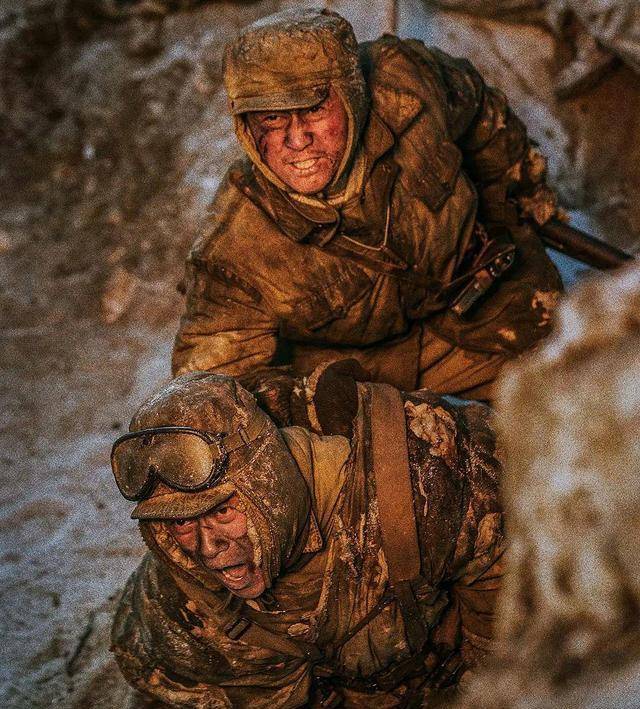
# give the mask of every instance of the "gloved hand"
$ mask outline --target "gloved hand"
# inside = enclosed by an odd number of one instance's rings
[[[322,435],[343,435],[350,438],[353,432],[353,422],[358,410],[358,399],[357,382],[370,381],[372,377],[360,364],[356,359],[344,359],[326,363],[317,367],[305,382],[304,388],[293,390],[291,406],[293,420]]]
[[[293,424],[291,409],[291,396],[295,387],[301,388],[303,379],[294,377],[290,367],[273,367],[244,375],[238,378],[241,384],[255,396],[258,404],[274,421],[278,427],[285,427]]]

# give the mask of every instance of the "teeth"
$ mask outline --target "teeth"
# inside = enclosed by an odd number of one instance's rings
[[[292,163],[294,167],[301,170],[310,168],[318,161],[318,157]]]
[[[246,574],[246,564],[241,564],[241,565],[230,567],[221,571],[224,577],[229,579],[233,581],[238,581],[242,579]]]

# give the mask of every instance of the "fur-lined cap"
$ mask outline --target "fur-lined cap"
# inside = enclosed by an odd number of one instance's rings
[[[236,115],[249,111],[276,110],[291,110],[313,106],[326,97],[329,84],[334,80],[351,80],[354,75],[361,75],[358,59],[358,46],[351,25],[338,14],[325,10],[305,9],[281,12],[261,19],[251,25],[226,49],[224,63],[224,79],[232,113]]]
[[[232,378],[204,372],[195,372],[175,378],[144,403],[133,418],[130,427],[132,431],[163,426],[187,426],[213,433],[231,433],[247,425],[255,416],[264,417],[264,427],[256,439],[230,453],[227,468],[219,483],[210,489],[198,492],[180,492],[162,484],[157,486],[154,494],[137,505],[133,515],[145,521],[193,517],[207,512],[236,492],[245,504],[247,515],[257,532],[262,553],[263,569],[268,582],[277,576],[303,546],[309,528],[311,509],[311,495],[306,482],[278,429],[268,416],[258,408],[254,397]]]
[[[332,86],[344,105],[348,118],[347,146],[340,165],[333,180],[334,185],[344,173],[353,155],[368,113],[368,102],[365,82],[359,60],[358,45],[351,25],[340,15],[325,9],[288,10],[263,18],[247,27],[245,31],[226,48],[224,63],[224,80],[239,142],[252,161],[271,182],[282,190],[290,189],[262,162],[244,117],[247,112],[270,110],[294,110],[314,106],[326,98]]]

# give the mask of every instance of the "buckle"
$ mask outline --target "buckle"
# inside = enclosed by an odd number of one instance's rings
[[[505,273],[513,264],[515,259],[515,250],[511,250],[497,256],[488,266],[488,270],[495,280]]]
[[[206,436],[207,440],[210,445],[215,445],[218,453],[218,458],[221,460],[225,459],[228,455],[228,452],[223,442],[227,435],[226,433],[216,433],[206,432]]]
[[[515,260],[515,249],[513,248],[501,252],[496,255],[487,263],[485,267],[475,273],[470,281],[458,294],[450,304],[449,307],[457,316],[462,317],[484,296],[494,283],[502,277],[512,266]]]
[[[243,617],[239,617],[225,625],[223,630],[229,639],[233,640],[237,640],[248,630],[251,625],[251,621]]]

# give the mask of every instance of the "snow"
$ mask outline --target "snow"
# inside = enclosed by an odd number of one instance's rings
[[[53,6],[45,0],[33,0],[34,14],[28,18],[4,10],[13,3],[0,2],[0,13],[7,25],[0,37],[0,49],[13,58],[29,50],[28,60],[40,68],[34,79],[10,63],[7,78],[15,152],[0,153],[0,181],[8,199],[0,212],[1,398],[0,577],[0,707],[124,707],[130,695],[108,654],[108,632],[114,599],[144,551],[142,542],[129,515],[130,505],[119,497],[109,470],[109,448],[139,403],[169,372],[170,347],[182,303],[176,289],[188,245],[201,228],[210,196],[229,161],[237,154],[218,74],[222,42],[248,20],[288,4],[269,2],[206,5],[165,17],[160,53],[147,59],[129,53],[127,22],[108,22],[89,16],[84,26],[67,19],[69,36],[60,47],[46,13]],[[469,56],[491,81],[503,88],[550,158],[550,174],[575,222],[619,245],[637,249],[640,212],[629,201],[640,180],[634,149],[623,135],[637,130],[634,117],[623,112],[605,136],[611,91],[628,96],[630,113],[639,100],[625,69],[589,96],[558,106],[549,87],[556,48],[552,37],[541,28],[500,23],[432,9],[417,0],[405,0],[398,7],[398,34],[420,37],[455,54]],[[393,20],[385,2],[331,4],[352,18],[361,38],[374,37]],[[124,301],[109,305],[109,284],[128,273],[134,285]],[[568,284],[582,277],[586,269],[559,254],[555,257]]]

